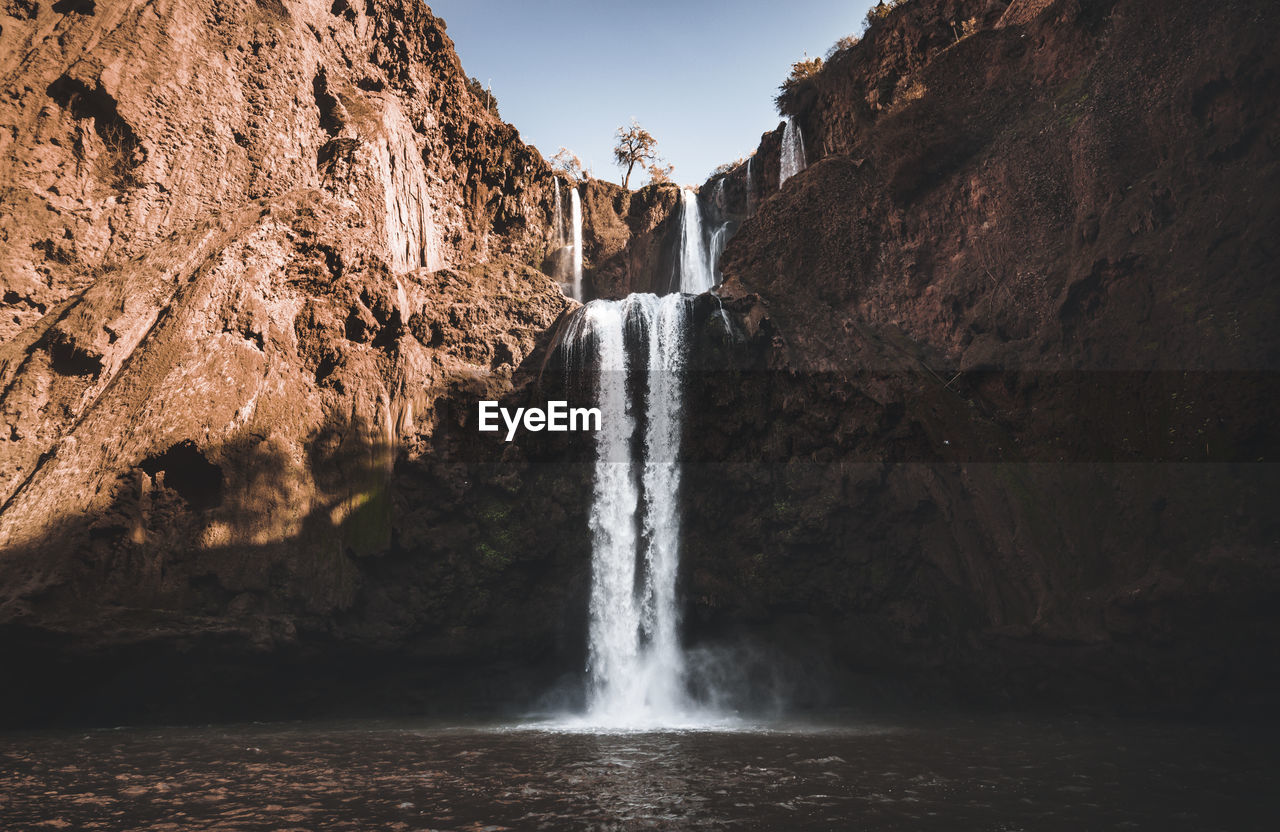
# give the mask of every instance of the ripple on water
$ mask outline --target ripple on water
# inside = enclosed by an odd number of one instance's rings
[[[864,724],[763,723],[701,724],[666,730],[638,727],[597,731],[587,725],[540,721],[482,727],[442,728],[411,724],[280,725],[9,736],[0,745],[0,829],[187,830],[304,828],[310,830],[422,829],[831,829],[853,825],[862,830],[931,829],[1277,829],[1275,746],[1257,736],[1181,727],[934,719],[928,722]]]

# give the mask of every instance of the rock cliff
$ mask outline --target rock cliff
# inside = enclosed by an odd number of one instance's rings
[[[195,696],[182,675],[244,672],[257,655],[277,657],[318,640],[337,646],[325,656],[365,657],[417,635],[423,655],[465,655],[469,622],[490,614],[486,585],[509,578],[511,530],[490,529],[506,546],[471,541],[462,513],[450,517],[445,496],[412,500],[417,460],[434,471],[451,431],[451,402],[508,395],[569,303],[550,278],[527,265],[543,261],[553,223],[550,172],[542,157],[473,98],[442,22],[417,0],[101,3],[8,3],[0,20],[0,71],[7,91],[0,108],[3,310],[0,374],[4,435],[0,444],[0,619],[6,630],[6,655],[33,686],[9,691],[13,720],[42,707],[75,711],[80,690],[103,709],[145,712],[159,701]],[[521,650],[518,634],[539,612],[511,610],[519,622],[492,628],[486,638],[508,652]],[[417,558],[413,597],[394,596],[405,575],[379,556],[408,547]],[[236,684],[209,684],[209,707],[225,707]],[[102,698],[90,693],[132,673],[139,683]],[[465,490],[467,476],[420,475]],[[474,514],[490,504],[452,495]]]
[[[756,206],[725,252],[723,295],[752,338],[750,372],[706,375],[689,432],[705,460],[689,472],[691,593],[708,636],[747,632],[843,658],[835,666],[911,677],[910,689],[947,688],[988,701],[1183,709],[1226,703],[1260,706],[1275,695],[1280,623],[1270,605],[1280,587],[1277,532],[1268,504],[1276,488],[1274,411],[1280,356],[1272,320],[1280,304],[1269,253],[1280,222],[1276,61],[1270,43],[1280,26],[1272,4],[1231,1],[1207,13],[1201,4],[1063,0],[1041,3],[916,2],[897,9],[782,103],[804,128],[810,166],[777,189],[779,131],[764,138],[748,184],[743,167],[728,175],[740,192],[746,184]]]

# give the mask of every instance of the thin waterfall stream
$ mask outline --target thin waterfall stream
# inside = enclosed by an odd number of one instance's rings
[[[709,263],[706,244],[704,240],[700,209],[698,203],[697,193],[691,189],[683,189],[681,195],[680,243],[677,278],[675,283],[681,291],[697,294],[710,290],[715,283]]]
[[[803,141],[803,135],[800,127],[791,116],[787,116],[781,148],[781,156],[779,178],[779,189],[790,178],[806,169],[807,164]]]
[[[582,224],[583,220],[581,200],[578,188],[574,187],[571,191],[572,262],[573,298],[581,302],[584,298],[583,291],[583,241]]]
[[[557,249],[562,248],[566,245],[565,228],[560,182],[557,176],[554,180],[554,206],[555,230],[555,238]]]

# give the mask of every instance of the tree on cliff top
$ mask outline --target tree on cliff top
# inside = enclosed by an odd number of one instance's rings
[[[629,127],[619,127],[616,134],[617,143],[614,149],[615,162],[625,171],[622,183],[624,188],[629,187],[629,178],[637,164],[644,168],[657,163],[656,138],[646,130],[633,118]]]

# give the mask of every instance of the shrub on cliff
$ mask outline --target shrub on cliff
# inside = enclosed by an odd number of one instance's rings
[[[806,58],[793,64],[789,76],[780,87],[784,92],[808,81],[820,73],[823,67],[823,59],[819,57],[810,58]]]
[[[851,49],[860,42],[860,37],[850,34],[838,39],[827,52],[825,60],[829,62],[834,57],[841,52]]]
[[[908,0],[880,0],[877,5],[868,10],[867,14],[864,20],[864,31],[870,28],[887,17],[892,10],[908,2]]]
[[[779,93],[775,98],[775,103],[779,111],[784,114],[793,113],[798,109],[792,106],[798,99],[802,91],[813,88],[814,79],[820,74],[824,66],[823,59],[819,57],[811,58],[807,57],[793,64],[789,75],[779,87]]]
[[[672,178],[674,170],[674,165],[665,162],[665,160],[659,159],[649,166],[648,171],[650,175],[650,184],[666,184],[672,182]]]
[[[732,171],[747,163],[748,157],[744,156],[730,162],[723,163],[712,171],[711,178],[726,175]]]
[[[485,110],[496,118],[501,119],[496,99],[493,95],[491,89],[486,89],[476,77],[469,77],[466,82],[469,90]]]

